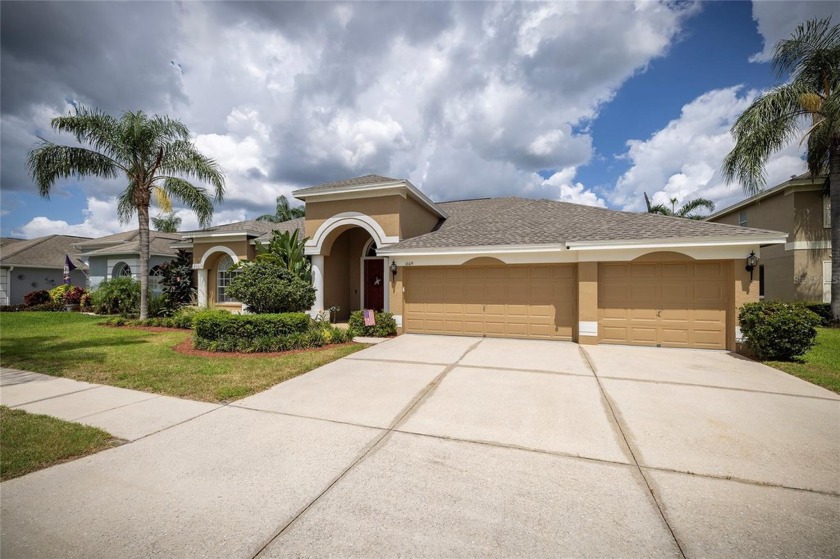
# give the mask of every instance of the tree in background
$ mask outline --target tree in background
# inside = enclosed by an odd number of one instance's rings
[[[276,207],[275,214],[266,214],[258,217],[257,221],[266,221],[275,223],[279,223],[288,221],[305,216],[305,207],[303,206],[291,207],[287,198],[283,195],[281,195],[276,198]]]
[[[670,198],[671,206],[670,208],[663,204],[652,205],[650,200],[646,193],[644,193],[645,200],[647,208],[647,213],[651,213],[697,220],[702,220],[707,216],[694,213],[697,209],[704,208],[710,212],[714,211],[715,205],[711,200],[700,198],[691,200],[682,206],[677,211],[676,206],[678,202],[677,198]]]
[[[170,212],[166,214],[161,214],[156,217],[152,217],[151,221],[155,229],[158,231],[166,233],[177,233],[182,221],[183,220],[173,212]]]
[[[175,259],[160,265],[161,276],[160,281],[163,292],[166,296],[166,304],[170,311],[175,311],[183,306],[193,304],[196,290],[193,282],[192,255],[183,250],[179,250]]]
[[[224,176],[216,162],[196,150],[185,125],[166,116],[148,116],[141,111],[126,111],[117,119],[98,110],[79,107],[75,114],[52,119],[51,125],[54,130],[72,134],[81,146],[64,146],[43,140],[29,151],[27,165],[41,196],[48,197],[55,180],[72,176],[84,177],[89,176],[112,179],[123,175],[128,183],[119,197],[117,211],[121,222],[127,223],[136,212],[139,221],[140,281],[140,319],[148,318],[149,230],[149,209],[153,199],[164,212],[172,212],[171,198],[177,199],[197,214],[199,223],[203,228],[211,223],[214,201],[221,202],[224,194]],[[185,178],[195,179],[212,184],[214,196],[210,196],[204,188],[195,186]]]
[[[831,19],[811,20],[799,25],[790,38],[776,44],[773,59],[773,65],[779,78],[787,80],[759,97],[743,112],[731,129],[737,144],[724,160],[722,168],[726,182],[739,181],[747,195],[753,195],[763,190],[766,182],[765,165],[771,155],[799,137],[801,142],[807,141],[807,164],[812,177],[827,176],[827,188],[831,206],[832,277],[831,307],[834,320],[840,320],[840,187],[840,71],[840,26],[831,24]],[[803,120],[809,127],[801,134]]]

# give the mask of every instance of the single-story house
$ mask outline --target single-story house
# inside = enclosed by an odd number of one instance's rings
[[[86,264],[90,271],[89,288],[94,289],[103,281],[117,277],[130,277],[139,281],[140,260],[139,251],[139,230],[132,230],[99,238],[77,242],[74,246],[80,257]],[[150,231],[149,286],[156,291],[160,265],[173,259],[178,254],[175,246],[181,239],[181,233],[164,233],[157,231]]]
[[[233,263],[255,256],[255,246],[279,227],[302,230],[307,238],[306,253],[311,256],[313,281],[317,293],[313,313],[340,306],[339,319],[357,308],[383,309],[394,314],[401,332],[571,340],[584,344],[609,343],[735,350],[737,312],[742,303],[758,300],[758,275],[745,269],[750,253],[761,256],[762,247],[785,244],[786,233],[641,213],[629,213],[548,200],[493,198],[435,203],[407,180],[370,175],[297,190],[292,195],[306,203],[306,217],[283,224],[244,222],[184,234],[185,244],[192,244],[200,305],[242,309],[224,294]]]
[[[787,235],[784,243],[767,247],[763,252],[759,268],[760,294],[763,298],[787,301],[830,302],[832,285],[831,257],[831,227],[830,200],[825,191],[825,176],[813,178],[810,173],[804,173],[706,217],[707,221],[746,227],[770,228],[783,231]]]
[[[61,235],[49,235],[27,240],[8,238],[0,238],[0,305],[22,304],[27,293],[42,290],[49,290],[64,283],[64,273],[65,255],[69,256],[77,269],[70,273],[70,284],[82,287],[86,285],[86,266],[80,259],[74,245],[90,238],[84,237]]]

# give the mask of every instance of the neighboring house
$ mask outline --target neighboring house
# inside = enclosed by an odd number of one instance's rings
[[[192,247],[200,305],[242,309],[224,294],[232,273],[230,265],[255,256],[255,245],[268,238],[273,228],[301,229],[307,238],[306,251],[311,257],[313,282],[317,292],[313,313],[340,306],[339,318],[346,318],[350,311],[364,308],[383,309],[394,314],[401,332],[573,340],[583,344],[610,343],[735,350],[737,309],[745,302],[758,300],[758,276],[752,283],[744,262],[751,252],[761,255],[763,246],[785,244],[786,234],[771,230],[764,230],[656,215],[621,212],[555,201],[506,198],[434,203],[407,180],[372,175],[300,189],[292,194],[306,203],[306,218],[284,223],[245,222],[185,233],[183,245]]]
[[[71,272],[70,276],[71,284],[84,287],[86,283],[85,266],[72,245],[89,239],[85,237],[58,235],[49,235],[29,240],[7,238],[0,239],[0,305],[22,304],[26,294],[32,291],[49,290],[64,283],[64,274],[65,254],[69,255],[78,269]]]
[[[130,277],[139,281],[140,260],[139,251],[139,230],[133,230],[108,236],[76,243],[75,246],[81,259],[85,261],[90,271],[89,288],[94,289],[104,280],[120,277]],[[158,290],[159,265],[172,260],[177,254],[177,249],[173,245],[181,241],[181,234],[150,231],[149,287],[154,291]]]
[[[747,227],[768,228],[782,231],[787,234],[784,244],[768,247],[762,251],[759,264],[760,292],[763,298],[790,301],[816,301],[831,302],[831,230],[829,198],[824,195],[824,177],[812,179],[810,173],[805,173],[711,215],[706,219],[711,222]]]

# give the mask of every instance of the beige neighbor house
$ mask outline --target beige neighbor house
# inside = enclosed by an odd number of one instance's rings
[[[182,246],[192,249],[200,305],[242,310],[242,306],[225,295],[225,289],[235,271],[229,271],[234,262],[255,257],[255,245],[268,239],[273,229],[302,230],[307,238],[306,253],[311,256],[316,299],[312,313],[339,306],[338,319],[346,319],[350,311],[369,307],[394,313],[400,332],[568,340],[586,344],[608,343],[735,350],[737,309],[745,302],[758,300],[758,279],[744,268],[749,253],[761,254],[762,247],[785,244],[785,233],[647,214],[628,213],[553,201],[512,198],[485,199],[434,203],[408,181],[372,175],[296,190],[294,196],[306,202],[306,217],[281,224],[248,221],[185,233]]]
[[[805,173],[709,216],[706,221],[739,226],[775,229],[787,233],[785,243],[767,247],[762,251],[759,265],[760,295],[767,299],[791,301],[831,302],[831,227],[829,198],[824,195],[824,177],[813,179],[809,173]]]

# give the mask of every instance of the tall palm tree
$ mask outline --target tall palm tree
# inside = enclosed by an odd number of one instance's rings
[[[288,200],[284,195],[281,195],[276,198],[276,207],[275,214],[266,214],[258,217],[257,221],[266,221],[276,223],[280,223],[301,217],[305,216],[305,210],[304,206],[292,207]]]
[[[647,213],[651,213],[684,218],[695,220],[703,220],[706,216],[694,213],[697,209],[704,208],[713,213],[716,205],[710,200],[702,198],[693,199],[686,203],[677,210],[675,205],[679,202],[677,198],[670,198],[671,206],[670,208],[663,204],[652,205],[650,200],[646,193],[644,195],[647,208]]]
[[[59,178],[92,176],[111,179],[124,174],[128,185],[119,197],[117,211],[121,222],[126,223],[137,213],[139,224],[139,234],[141,299],[140,318],[148,318],[149,208],[153,199],[164,212],[172,212],[171,198],[178,199],[197,214],[199,224],[203,227],[211,223],[214,202],[222,201],[224,194],[224,176],[216,162],[198,152],[190,138],[189,130],[180,122],[165,116],[148,116],[141,111],[126,111],[117,119],[98,110],[79,107],[75,114],[52,119],[51,126],[55,131],[71,133],[80,146],[63,146],[44,140],[30,150],[27,163],[30,173],[38,186],[40,195],[48,198],[55,181]],[[214,194],[212,198],[204,188],[194,186],[187,177],[212,184]]]
[[[807,165],[813,177],[827,175],[827,188],[831,206],[832,277],[831,307],[834,318],[840,320],[840,182],[840,26],[831,24],[830,19],[811,20],[799,25],[790,38],[776,44],[773,59],[773,65],[779,78],[789,78],[785,84],[778,85],[755,100],[738,119],[731,129],[737,144],[724,160],[722,170],[727,182],[738,180],[748,195],[759,193],[765,186],[765,165],[770,155],[797,138],[807,142]],[[801,128],[804,121],[809,127],[802,135]]]
[[[182,223],[182,219],[172,212],[159,215],[156,217],[151,217],[152,224],[157,231],[168,233],[176,233]]]

